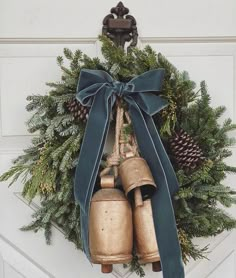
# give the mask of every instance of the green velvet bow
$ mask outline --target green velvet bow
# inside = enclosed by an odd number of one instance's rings
[[[77,98],[82,105],[91,107],[83,141],[81,148],[75,175],[74,192],[76,201],[79,203],[81,210],[81,229],[83,245],[84,250],[88,258],[90,258],[88,235],[88,225],[90,205],[95,183],[109,128],[111,111],[118,95],[128,104],[128,112],[130,116],[138,144],[141,155],[147,162],[151,170],[158,189],[151,198],[152,204],[154,223],[164,278],[184,278],[184,273],[174,214],[171,197],[179,188],[175,173],[164,148],[157,130],[153,121],[152,116],[168,105],[167,101],[159,96],[161,89],[164,76],[164,69],[151,70],[136,77],[127,83],[116,81],[106,72],[99,70],[90,70],[82,69],[81,71],[77,89]]]

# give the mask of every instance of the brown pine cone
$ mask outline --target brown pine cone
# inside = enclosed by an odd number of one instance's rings
[[[75,98],[71,100],[67,103],[67,106],[68,110],[72,113],[75,118],[75,119],[79,119],[81,121],[85,123],[87,120],[90,108],[89,110],[89,108],[82,105],[81,106],[80,102]]]
[[[183,130],[181,129],[179,132],[175,133],[175,134],[170,140],[170,145],[171,151],[176,161],[180,168],[190,170],[192,170],[199,166],[205,159],[205,158],[201,149],[199,146],[189,134]]]

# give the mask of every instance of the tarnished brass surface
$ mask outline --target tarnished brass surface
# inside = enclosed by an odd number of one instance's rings
[[[104,188],[96,192],[92,199],[91,204],[89,224],[89,240],[92,263],[105,264],[128,263],[132,258],[133,236],[132,211],[130,205],[125,196],[119,189]]]
[[[112,175],[105,175],[101,177],[101,187],[104,188],[114,188],[114,176]]]
[[[119,175],[121,179],[122,185],[125,191],[126,195],[128,195],[131,191],[137,187],[141,187],[141,191],[143,196],[144,197],[148,196],[152,194],[156,187],[152,174],[147,163],[143,158],[139,157],[131,157],[129,158],[128,158],[122,162],[119,168]]]
[[[153,262],[160,261],[154,226],[152,210],[151,203],[151,201],[152,200],[148,199],[143,202],[143,206],[138,206],[134,208],[133,213],[134,230],[136,247],[138,257],[140,261],[140,263],[148,263]]]

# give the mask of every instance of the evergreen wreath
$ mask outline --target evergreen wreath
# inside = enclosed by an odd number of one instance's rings
[[[75,97],[76,88],[81,68],[104,70],[116,79],[120,81],[126,82],[135,76],[152,69],[165,68],[165,77],[162,96],[168,100],[169,106],[160,112],[154,119],[174,168],[179,182],[180,188],[173,201],[180,243],[185,263],[191,258],[200,259],[206,256],[207,247],[201,249],[192,242],[193,237],[205,237],[214,236],[226,230],[230,230],[236,227],[236,221],[221,208],[219,204],[228,207],[236,203],[235,192],[227,186],[222,183],[227,173],[236,173],[236,167],[228,166],[223,160],[231,155],[231,151],[227,148],[235,143],[234,138],[228,138],[228,132],[236,129],[236,125],[228,118],[221,126],[217,121],[225,111],[225,107],[211,108],[210,99],[205,82],[201,82],[200,89],[196,91],[194,82],[189,79],[186,72],[181,73],[161,54],[156,54],[149,45],[142,50],[133,47],[127,54],[105,37],[100,37],[102,44],[102,51],[105,61],[89,57],[78,50],[73,53],[68,49],[64,49],[64,55],[70,64],[68,68],[64,65],[64,58],[60,56],[56,59],[62,71],[61,81],[57,83],[46,83],[51,89],[47,95],[32,95],[27,97],[29,103],[25,109],[33,114],[27,123],[28,131],[35,135],[32,139],[32,146],[24,150],[24,154],[18,157],[11,168],[0,177],[0,181],[11,179],[11,185],[21,176],[23,185],[23,196],[30,202],[38,194],[41,198],[41,206],[33,215],[33,223],[20,228],[24,231],[44,229],[47,244],[50,244],[52,223],[60,227],[68,240],[73,241],[77,248],[81,248],[80,227],[80,208],[74,203],[73,188],[73,179],[78,156],[84,133],[89,110],[78,103]],[[129,268],[141,277],[145,276],[135,254]],[[127,126],[125,130],[127,134],[132,133],[132,126]],[[100,168],[106,167],[104,158]]]

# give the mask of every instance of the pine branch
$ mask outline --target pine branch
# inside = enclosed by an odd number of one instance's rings
[[[0,177],[0,181],[7,181],[8,179],[12,179],[12,180],[9,184],[10,187],[20,176],[24,174],[26,175],[30,172],[31,168],[31,166],[22,164],[18,164],[20,165],[15,165],[10,168],[11,169],[1,175]]]

